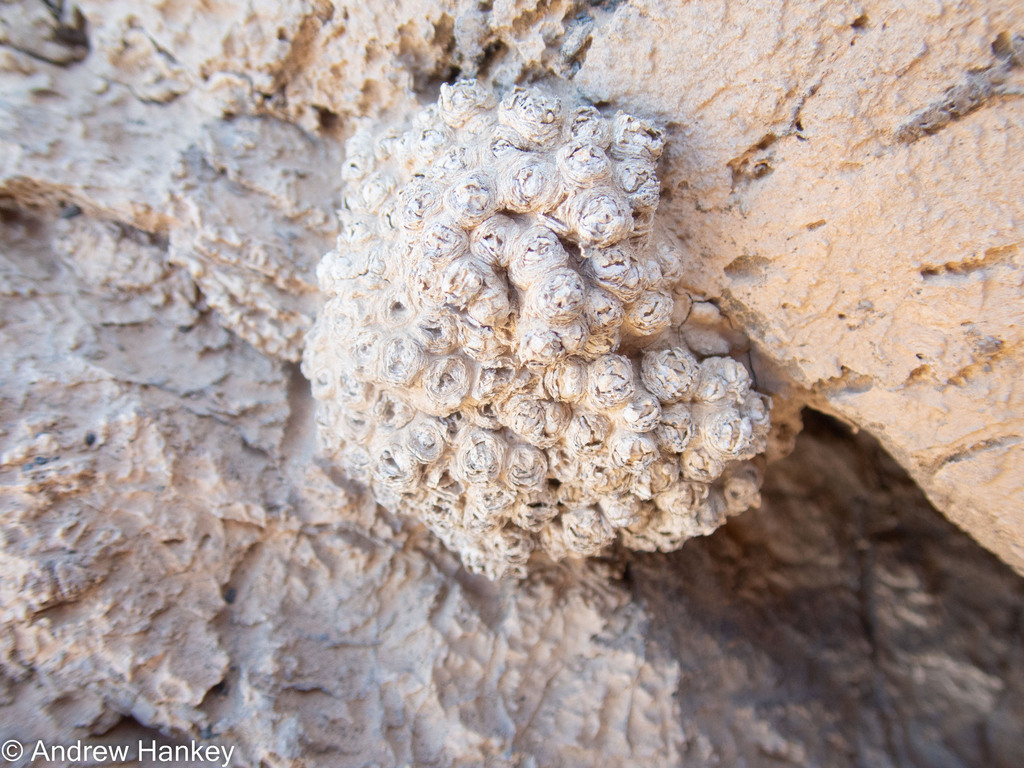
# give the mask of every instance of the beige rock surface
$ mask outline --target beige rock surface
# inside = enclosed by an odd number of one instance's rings
[[[1023,748],[1024,651],[1018,639],[1024,590],[1020,578],[940,518],[898,466],[865,436],[853,439],[834,423],[813,419],[792,457],[772,465],[762,510],[739,516],[713,537],[694,540],[674,555],[645,555],[540,569],[523,582],[492,583],[471,575],[423,529],[405,526],[312,459],[312,401],[294,366],[273,362],[196,310],[187,272],[169,263],[166,243],[82,216],[49,223],[7,210],[0,244],[4,321],[0,351],[14,365],[0,383],[0,543],[0,737],[32,743],[201,743],[236,748],[232,766],[455,766],[972,765],[1012,766]]]
[[[239,746],[241,765],[716,765],[1016,765],[1022,714],[1021,581],[932,516],[915,489],[865,438],[840,437],[818,423],[790,459],[768,466],[765,508],[674,554],[540,572],[518,588],[469,578],[429,535],[385,514],[314,454],[309,386],[294,363],[318,303],[313,268],[334,242],[344,140],[364,116],[386,119],[435,100],[438,86],[462,71],[502,87],[557,75],[600,106],[654,116],[668,127],[661,212],[690,251],[688,283],[698,318],[724,314],[751,339],[759,387],[778,393],[779,414],[809,403],[875,435],[944,513],[1011,566],[1024,573],[1021,440],[1022,122],[1024,68],[1008,68],[1003,84],[922,136],[906,132],[954,89],[1004,64],[1013,34],[1024,33],[1024,7],[963,2],[765,4],[498,0],[484,13],[475,2],[397,2],[383,15],[371,3],[21,2],[0,3],[0,550],[0,737],[70,739],[98,734],[214,739]],[[692,349],[707,341],[698,324],[684,334]],[[792,434],[777,434],[768,455],[780,456]]]
[[[717,4],[638,1],[618,4],[498,3],[486,14],[470,3],[399,4],[391,14],[326,2],[261,5],[222,3],[212,12],[186,2],[170,8],[111,2],[81,3],[81,17],[50,19],[29,2],[5,7],[5,43],[0,50],[0,185],[19,200],[61,202],[171,239],[173,260],[186,266],[223,325],[271,355],[294,361],[316,301],[310,269],[333,238],[340,182],[331,171],[355,117],[402,113],[460,69],[502,84],[555,72],[593,101],[658,117],[670,128],[662,207],[692,250],[691,288],[717,301],[755,340],[759,349],[822,407],[877,435],[945,513],[1018,570],[1024,569],[1024,520],[1019,513],[1022,469],[1020,369],[1022,169],[1021,117],[1024,68],[1009,69],[1003,88],[936,132],[909,143],[896,139],[902,127],[972,73],[1004,63],[1011,36],[1024,32],[1024,8],[917,2],[898,10],[863,3],[771,4],[756,9]],[[83,59],[80,33],[54,53],[55,28],[72,23],[83,29],[92,49]]]
[[[640,2],[621,6],[612,21],[597,29],[585,63],[574,80],[586,95],[636,109],[647,109],[676,124],[667,174],[680,235],[689,240],[698,270],[694,283],[723,303],[766,353],[822,406],[878,436],[945,513],[1019,571],[1024,571],[1024,446],[1022,440],[1021,354],[1024,198],[1018,190],[1024,174],[1024,101],[1015,96],[993,96],[976,111],[909,145],[894,138],[902,125],[974,71],[997,65],[999,44],[1024,30],[1024,8],[916,3],[898,11],[866,3],[823,3],[796,10],[780,4],[743,12],[726,5]],[[636,53],[626,71],[616,66],[623,49],[636,39],[651,39],[650,52]],[[1007,86],[1024,85],[1024,68],[1011,69]],[[674,30],[672,35],[651,35],[654,28]]]

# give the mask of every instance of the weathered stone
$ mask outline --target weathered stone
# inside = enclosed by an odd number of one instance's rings
[[[1021,118],[1023,8],[1013,5],[911,3],[897,12],[859,3],[569,2],[401,2],[382,14],[373,3],[19,2],[0,4],[0,554],[0,738],[209,739],[238,746],[240,764],[747,765],[1016,765],[1022,746],[1021,580],[933,515],[913,485],[864,437],[840,437],[815,420],[788,460],[805,403],[875,435],[944,513],[1019,571],[1024,571],[1021,465]],[[334,239],[345,141],[365,118],[396,121],[436,100],[440,85],[462,74],[505,92],[536,80],[614,112],[651,115],[667,127],[659,212],[688,251],[685,291],[694,297],[678,333],[702,357],[738,350],[775,403],[764,506],[672,555],[637,555],[541,569],[516,587],[471,578],[431,536],[380,511],[361,488],[316,459],[310,386],[293,365],[319,301],[312,269]]]

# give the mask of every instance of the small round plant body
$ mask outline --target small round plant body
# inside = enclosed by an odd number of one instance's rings
[[[324,306],[307,338],[302,369],[313,384],[321,448],[331,459],[393,511],[418,518],[474,571],[493,578],[525,576],[531,556],[540,551],[553,558],[597,556],[616,543],[639,551],[671,550],[759,501],[760,469],[754,458],[766,448],[770,402],[754,390],[748,369],[729,356],[698,357],[672,333],[672,317],[685,316],[690,299],[676,288],[683,267],[677,241],[656,221],[660,190],[656,172],[665,137],[651,121],[622,113],[608,116],[590,105],[569,103],[539,86],[497,94],[474,80],[442,86],[438,102],[409,117],[404,124],[366,127],[350,138],[341,174],[345,187],[337,248],[324,256],[318,271]]]

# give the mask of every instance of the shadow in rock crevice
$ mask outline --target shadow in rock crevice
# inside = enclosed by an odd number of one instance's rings
[[[1021,641],[1024,581],[935,510],[898,464],[867,433],[853,434],[832,418],[807,410],[794,454],[768,468],[761,508],[736,517],[711,537],[690,541],[676,554],[633,556],[628,571],[630,589],[645,605],[651,621],[649,643],[677,661],[682,672],[678,701],[689,741],[683,753],[704,763],[713,757],[725,764],[755,766],[793,763],[838,766],[1014,766],[1024,750],[1024,647]]]

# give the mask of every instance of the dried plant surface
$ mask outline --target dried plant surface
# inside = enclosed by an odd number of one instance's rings
[[[338,248],[325,256],[317,272],[327,302],[308,338],[303,367],[317,397],[321,448],[354,478],[370,484],[383,505],[422,519],[472,570],[493,577],[524,575],[531,552],[539,548],[553,558],[598,555],[616,540],[639,550],[673,550],[692,536],[710,533],[732,515],[758,503],[759,469],[748,461],[766,449],[770,401],[752,389],[749,371],[727,355],[698,358],[670,327],[690,310],[690,296],[674,290],[681,264],[679,249],[654,225],[660,190],[655,168],[664,140],[653,124],[621,112],[606,118],[595,107],[566,104],[545,90],[514,88],[500,100],[474,80],[442,86],[439,103],[416,113],[406,125],[362,130],[348,141]]]

